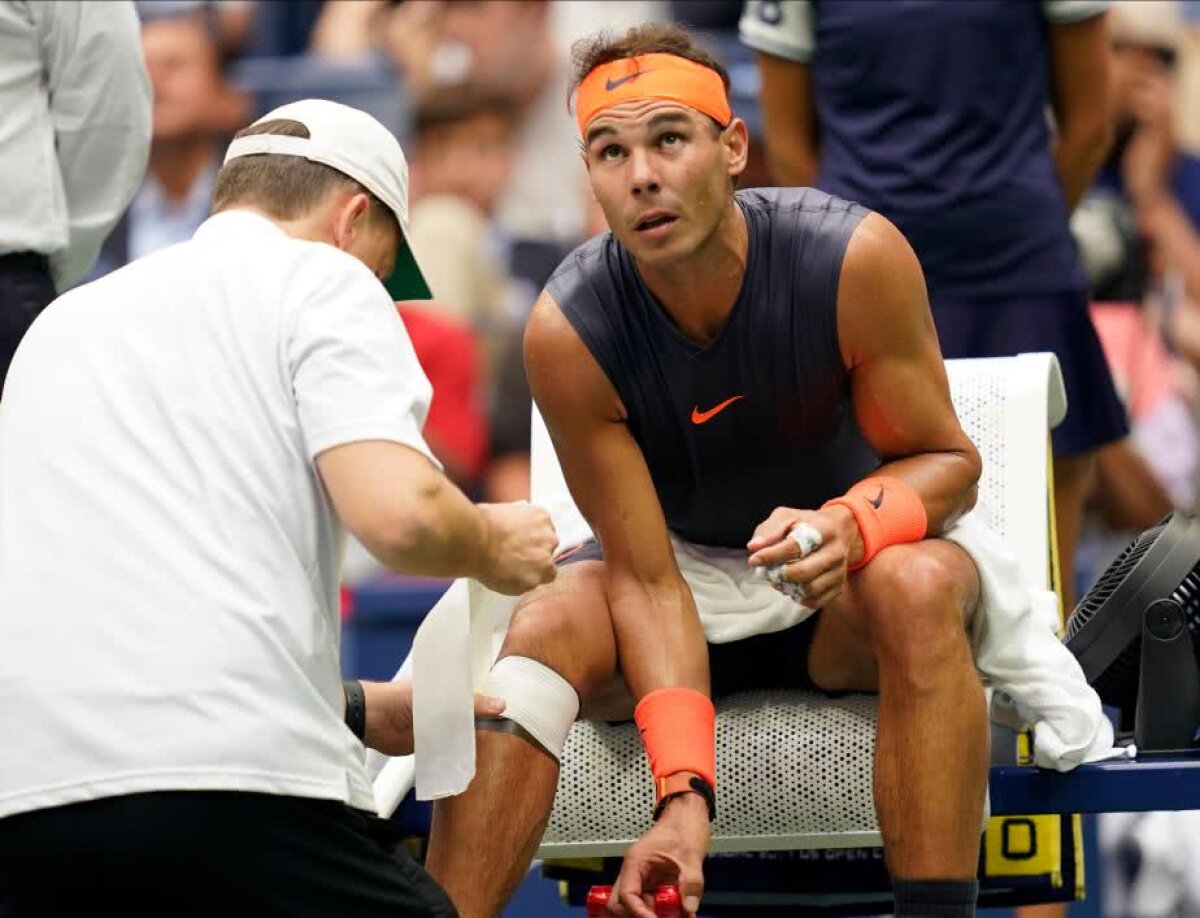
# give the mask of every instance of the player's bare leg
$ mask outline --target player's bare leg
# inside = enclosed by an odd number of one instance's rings
[[[542,835],[552,807],[559,771],[556,760],[528,736],[485,729],[477,731],[477,772],[464,794],[439,801],[435,807],[426,869],[445,888],[463,918],[489,918],[498,914],[525,876]],[[585,700],[611,685],[616,667],[615,642],[605,594],[602,562],[582,561],[563,568],[555,582],[538,589],[525,600],[515,614],[501,654],[531,657],[558,671]],[[623,716],[632,716],[630,705]]]
[[[978,576],[968,555],[952,543],[935,539],[886,549],[860,572],[851,576],[846,592],[823,612],[810,653],[809,667],[816,683],[829,690],[874,690],[880,695],[874,778],[874,793],[890,873],[906,880],[975,878],[989,757],[989,731],[984,694],[967,639],[965,625],[978,600]]]

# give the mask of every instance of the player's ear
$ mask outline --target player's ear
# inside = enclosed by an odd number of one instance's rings
[[[744,121],[740,118],[734,117],[728,126],[722,130],[719,139],[726,152],[727,164],[727,173],[731,178],[739,175],[745,170],[748,158],[749,143],[748,130]]]

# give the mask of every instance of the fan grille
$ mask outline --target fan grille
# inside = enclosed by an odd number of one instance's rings
[[[1098,581],[1077,606],[1067,625],[1067,640],[1073,638],[1102,609],[1150,550],[1170,522],[1169,518],[1158,525],[1138,535],[1109,566]],[[1137,699],[1141,650],[1140,633],[1094,681],[1094,686],[1104,703],[1120,708],[1128,716],[1132,715]],[[1196,654],[1200,659],[1200,565],[1189,571],[1171,593],[1171,597],[1182,607]]]
[[[1089,592],[1078,604],[1067,624],[1067,639],[1073,638],[1104,605],[1154,544],[1166,525],[1166,521],[1139,534],[1109,566]]]

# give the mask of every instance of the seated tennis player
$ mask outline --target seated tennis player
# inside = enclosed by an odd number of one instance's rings
[[[699,907],[711,820],[722,799],[714,764],[714,696],[751,689],[869,690],[880,695],[874,794],[900,917],[973,915],[988,754],[988,720],[964,625],[978,602],[979,576],[965,551],[937,536],[973,506],[981,459],[957,421],[917,259],[901,234],[880,215],[812,189],[735,190],[747,157],[747,128],[729,109],[726,71],[676,26],[655,24],[577,45],[577,119],[592,188],[612,230],[576,249],[553,275],[533,312],[524,338],[529,379],[574,499],[598,538],[561,554],[558,578],[523,598],[486,691],[508,699],[507,719],[480,723],[477,777],[466,793],[437,804],[427,865],[466,918],[496,915],[525,874],[552,807],[562,743],[574,716],[637,720],[658,790],[647,833],[627,851],[612,912],[652,918],[647,898],[660,883],[680,883],[689,915]],[[570,711],[558,733],[517,714],[516,696]]]

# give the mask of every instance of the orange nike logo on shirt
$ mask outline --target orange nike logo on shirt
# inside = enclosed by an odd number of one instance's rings
[[[703,424],[710,420],[730,405],[744,397],[741,394],[730,398],[722,402],[714,407],[703,412],[699,410],[698,406],[694,406],[691,416],[691,420],[693,424],[698,425]]]

